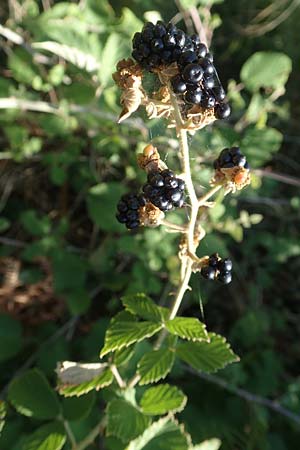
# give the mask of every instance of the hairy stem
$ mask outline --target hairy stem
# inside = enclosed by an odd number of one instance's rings
[[[126,387],[126,383],[125,382],[122,378],[116,366],[115,365],[111,365],[110,367],[111,371],[113,374],[118,384],[121,389]]]
[[[200,198],[198,202],[198,207],[205,205],[205,204],[209,198],[210,198],[222,188],[222,185],[220,184],[215,186]]]
[[[91,430],[91,432],[87,435],[85,439],[78,443],[74,450],[84,450],[88,447],[94,442],[98,435],[102,433],[105,426],[105,421],[103,418],[96,426],[96,427]]]
[[[177,231],[179,232],[186,233],[186,227],[181,225],[175,224],[165,219],[162,219],[160,222],[161,225],[163,225],[171,230]]]

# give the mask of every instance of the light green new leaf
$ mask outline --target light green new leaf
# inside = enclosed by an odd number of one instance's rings
[[[42,419],[48,419],[55,418],[60,412],[60,406],[56,394],[49,384],[46,378],[40,371],[33,369],[34,370],[29,370],[12,381],[8,390],[8,399],[19,412],[27,416]]]
[[[112,32],[109,36],[106,42],[102,52],[101,59],[101,67],[99,71],[99,77],[101,81],[102,85],[106,85],[111,78],[112,74],[115,70],[115,66],[118,61],[125,53],[124,42],[123,43],[122,38],[119,34]]]
[[[25,440],[21,447],[21,450],[61,450],[66,442],[66,436],[64,428],[62,424],[58,422],[54,422],[42,426],[29,436]]]
[[[150,388],[144,393],[141,399],[140,404],[142,410],[145,414],[156,415],[160,415],[172,412],[179,412],[183,410],[187,402],[187,398],[182,391],[175,386],[172,386],[168,384],[163,384]]]
[[[257,91],[261,87],[267,87],[275,89],[279,88],[283,88],[286,83],[292,68],[292,63],[290,58],[283,53],[275,52],[255,52],[244,64],[241,71],[241,79],[247,88],[251,91]]]
[[[98,390],[108,386],[112,383],[114,377],[111,371],[107,366],[107,364],[98,363],[82,364],[69,361],[64,361],[63,363],[59,363],[56,370],[58,377],[58,390],[61,395],[68,396],[79,396],[87,393],[93,390]]]
[[[148,297],[145,294],[139,293],[138,294],[130,295],[126,296],[121,299],[124,306],[130,313],[135,314],[139,316],[143,319],[153,321],[158,321],[160,322],[168,317],[169,311],[167,308],[163,308],[158,306]]]
[[[100,63],[92,54],[85,52],[78,48],[71,46],[52,41],[46,41],[44,42],[38,42],[31,44],[34,48],[47,51],[52,53],[70,62],[81,69],[84,69],[88,72],[92,72],[100,68]]]
[[[193,367],[194,369],[205,372],[213,372],[224,367],[228,364],[234,362],[239,361],[239,358],[231,349],[225,338],[219,335],[209,332],[210,342],[187,342],[179,344],[176,350],[176,352],[180,359]]]
[[[222,442],[218,439],[214,438],[205,441],[200,444],[190,447],[189,450],[219,450],[219,447],[220,449]]]
[[[141,436],[129,443],[125,450],[188,450],[190,442],[190,437],[184,431],[182,426],[181,426],[175,421],[165,417],[154,423],[147,428]]]
[[[108,403],[107,410],[107,427],[106,429],[107,435],[112,435],[117,437],[124,442],[127,442],[139,436],[150,424],[150,418],[144,415],[143,413],[130,403],[125,400],[119,399],[115,399]]]
[[[155,382],[166,377],[171,370],[174,364],[175,356],[174,352],[167,348],[162,348],[162,349],[151,351],[145,354],[141,359],[138,364],[138,373],[141,377],[139,384],[142,385]]]
[[[166,321],[165,325],[167,329],[170,333],[180,337],[184,339],[195,341],[209,340],[207,331],[206,330],[206,326],[202,323],[196,318],[176,317],[174,319]]]
[[[148,321],[146,322],[138,322],[126,320],[121,320],[114,318],[111,322],[105,336],[105,341],[104,346],[99,356],[102,357],[108,353],[117,350],[127,347],[136,342],[140,342],[146,338],[150,337],[157,333],[162,327],[162,324]]]

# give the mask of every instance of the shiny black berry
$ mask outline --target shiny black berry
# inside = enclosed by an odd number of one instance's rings
[[[218,262],[217,266],[220,272],[229,272],[231,271],[233,266],[232,261],[228,258],[224,258],[226,259],[222,259]]]
[[[210,280],[214,280],[216,275],[216,269],[213,267],[209,266],[205,266],[201,268],[201,275],[206,279]]]
[[[197,54],[193,51],[184,51],[180,57],[178,62],[180,66],[185,66],[189,64],[193,63],[197,61]]]
[[[225,90],[220,86],[215,86],[212,91],[215,97],[217,102],[221,102],[225,99],[226,93],[225,95]]]
[[[230,108],[229,104],[225,103],[219,103],[215,108],[215,115],[217,119],[225,119],[229,117],[231,112],[231,108]]]
[[[239,147],[233,147],[231,148],[226,148],[221,151],[219,157],[214,161],[214,165],[215,169],[229,168],[238,167],[242,167],[248,170],[249,166],[245,156],[241,153],[241,151]]]
[[[217,275],[217,280],[223,283],[224,284],[229,284],[232,280],[232,275],[230,271],[223,271],[225,272],[220,272],[218,276]]]
[[[204,96],[201,102],[201,106],[206,109],[207,108],[213,108],[215,106],[216,102],[215,97],[211,95],[207,95],[205,96]]]
[[[206,48],[205,44],[201,43],[197,46],[197,54],[199,58],[205,58],[207,54],[207,46]]]
[[[187,103],[196,104],[200,104],[202,96],[201,91],[200,92],[197,90],[190,90],[186,92],[184,98]]]
[[[187,83],[191,83],[196,84],[202,79],[203,75],[203,70],[201,66],[197,64],[193,63],[187,65],[184,69],[182,73],[183,78]]]
[[[171,83],[174,93],[183,94],[187,89],[186,83],[184,81],[181,77],[180,75],[179,75],[172,78]]]
[[[116,217],[119,222],[125,224],[128,229],[132,229],[136,228],[140,225],[139,214],[139,209],[146,204],[146,198],[142,195],[131,194],[123,195],[117,205],[117,212]]]
[[[172,171],[168,170],[161,171],[149,172],[147,182],[143,187],[143,191],[146,198],[149,201],[161,210],[163,211],[167,211],[177,207],[182,207],[184,203],[184,181],[176,177]]]

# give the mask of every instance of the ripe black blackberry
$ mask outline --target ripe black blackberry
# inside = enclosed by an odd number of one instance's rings
[[[247,161],[245,156],[241,153],[241,151],[239,147],[232,147],[230,148],[226,148],[222,150],[219,156],[214,162],[214,168],[216,169],[227,168],[232,168],[237,166],[242,167],[246,169],[249,169],[249,165]]]
[[[184,192],[185,184],[183,180],[175,176],[173,172],[167,169],[162,171],[149,172],[147,179],[147,183],[143,186],[143,191],[145,198],[162,211],[167,211],[178,207],[182,207],[184,203]]]
[[[159,20],[155,25],[148,21],[144,26],[141,32],[135,33],[132,41],[133,47],[132,56],[144,69],[151,71],[163,65],[167,65],[173,62],[178,61],[184,51],[189,48],[187,36],[184,32],[171,23],[167,24]]]
[[[225,284],[229,284],[232,279],[231,269],[232,271],[232,261],[227,258],[223,259],[219,257],[220,256],[216,253],[210,256],[208,260],[208,264],[207,264],[201,268],[201,274],[205,279],[212,280],[217,280]]]
[[[118,211],[116,215],[117,220],[121,223],[125,224],[128,229],[132,229],[136,228],[140,226],[139,211],[141,207],[145,206],[146,200],[144,196],[140,194],[139,195],[131,193],[123,195],[117,205],[117,209]]]
[[[145,69],[151,71],[164,65],[168,65],[174,62],[178,65],[179,73],[170,81],[174,92],[179,95],[183,95],[184,102],[189,105],[200,105],[204,109],[212,109],[216,118],[221,119],[227,118],[230,114],[230,107],[225,101],[225,92],[221,84],[215,67],[213,61],[213,56],[208,50],[205,44],[201,43],[198,35],[189,36],[184,32],[171,23],[167,24],[159,20],[155,25],[148,21],[144,26],[141,32],[136,32],[132,40],[133,46],[132,57]]]

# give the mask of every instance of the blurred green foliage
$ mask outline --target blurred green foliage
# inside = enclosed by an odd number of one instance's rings
[[[8,400],[5,407],[0,402],[0,448],[4,450],[47,449],[70,449],[61,422],[56,422],[56,408],[63,412],[77,440],[83,439],[99,421],[106,394],[87,395],[78,399],[56,400],[54,370],[58,361],[69,359],[97,362],[108,320],[121,307],[120,296],[144,291],[165,306],[171,304],[169,294],[178,282],[177,236],[160,229],[147,229],[131,234],[115,221],[115,205],[121,194],[132,188],[139,188],[145,177],[136,166],[136,155],[149,140],[159,146],[168,165],[176,170],[177,145],[172,130],[166,130],[163,120],[147,121],[144,113],[137,113],[121,125],[115,124],[119,111],[119,93],[111,78],[116,62],[130,55],[130,39],[146,20],[169,19],[179,12],[175,4],[158,0],[60,2],[56,1],[16,0],[1,6],[0,53],[1,196],[0,201],[1,260],[0,317],[0,376],[3,400]],[[298,366],[300,329],[299,322],[299,218],[300,214],[299,175],[299,51],[296,37],[300,15],[299,8],[275,27],[263,29],[283,12],[279,4],[290,2],[181,0],[181,8],[198,10],[209,29],[214,30],[212,49],[222,82],[226,85],[233,112],[229,121],[205,129],[190,138],[195,184],[200,195],[212,175],[212,162],[223,147],[240,145],[254,171],[251,187],[221,203],[205,217],[204,227],[209,234],[199,249],[199,257],[219,250],[220,255],[230,255],[234,261],[234,283],[226,288],[207,284],[195,274],[183,307],[185,314],[202,319],[202,308],[208,329],[225,335],[242,361],[221,371],[220,376],[230,384],[276,400],[299,415],[300,389]],[[254,402],[249,402],[185,371],[176,363],[169,378],[180,386],[190,400],[180,418],[196,443],[216,437],[222,442],[220,450],[290,450],[298,448],[299,424]],[[43,389],[43,405],[29,405],[18,414],[13,406],[19,394],[17,381],[11,382],[19,370],[32,390]],[[129,370],[133,373],[145,350],[144,342],[136,346]],[[108,437],[102,445],[109,450],[123,449],[118,439]],[[48,275],[51,279],[51,295],[47,297],[49,285],[32,294],[32,286],[46,282]],[[10,276],[12,261],[19,263],[17,284]],[[256,16],[268,6],[272,13],[264,20]],[[170,212],[170,219],[182,223],[184,216]],[[181,435],[174,425],[169,435],[181,440]],[[181,21],[179,25],[191,27],[191,20]],[[45,268],[45,260],[50,268],[50,276]],[[7,35],[9,29],[17,35]]]

